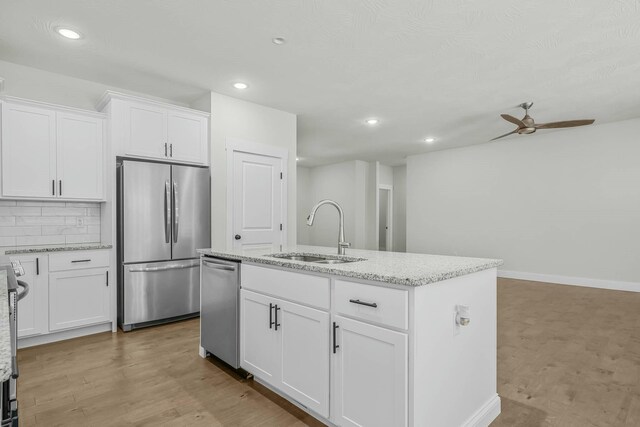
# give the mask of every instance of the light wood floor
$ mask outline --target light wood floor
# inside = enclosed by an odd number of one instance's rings
[[[19,394],[22,425],[63,426],[125,426],[129,425],[222,426],[322,426],[318,422],[273,393],[252,381],[245,381],[218,362],[202,359],[197,355],[198,337],[198,320],[191,320],[164,326],[119,334],[106,333],[19,351],[20,376]],[[640,426],[640,294],[509,280],[500,280],[498,292],[498,390],[502,398],[503,412],[493,425],[497,427],[560,426],[564,427],[615,426]]]

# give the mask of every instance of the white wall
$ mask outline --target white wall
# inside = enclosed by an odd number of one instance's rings
[[[378,185],[386,185],[393,186],[394,184],[393,168],[389,166],[378,163]]]
[[[96,104],[106,90],[111,90],[156,99],[161,99],[151,94],[144,94],[125,89],[63,75],[0,60],[0,77],[5,78],[3,95],[7,95],[39,101],[86,109],[95,111]],[[168,100],[173,103],[183,105],[175,100]]]
[[[406,201],[407,197],[406,184],[406,173],[407,169],[405,165],[393,167],[393,251],[398,252],[402,252],[406,251]]]
[[[502,258],[506,261],[502,270],[583,278],[636,282],[640,285],[640,131],[640,119],[620,122],[518,137],[497,142],[409,157],[407,165],[407,251],[416,252]]]
[[[310,239],[310,228],[306,224],[306,216],[315,202],[311,197],[310,191],[311,191],[309,179],[310,179],[310,168],[299,166],[297,168],[297,221],[297,243],[307,245],[311,244]]]
[[[296,213],[297,209],[296,198],[296,159],[297,133],[296,115],[212,92],[211,97],[211,144],[212,186],[212,246],[223,248],[227,246],[227,172],[226,145],[228,140],[233,139],[274,146],[288,150],[288,181],[287,185],[288,199],[287,213],[288,217],[287,244],[296,244]]]

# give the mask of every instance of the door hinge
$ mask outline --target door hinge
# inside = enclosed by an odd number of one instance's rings
[[[280,231],[284,230],[283,229],[283,225],[281,223],[280,225]]]

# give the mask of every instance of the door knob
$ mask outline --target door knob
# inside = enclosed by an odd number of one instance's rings
[[[235,240],[239,240],[241,239],[241,235],[237,234],[234,236]]]

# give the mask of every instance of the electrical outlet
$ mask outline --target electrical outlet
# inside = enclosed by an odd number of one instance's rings
[[[84,224],[84,218],[81,217],[77,217],[76,220],[76,226],[83,226]]]

